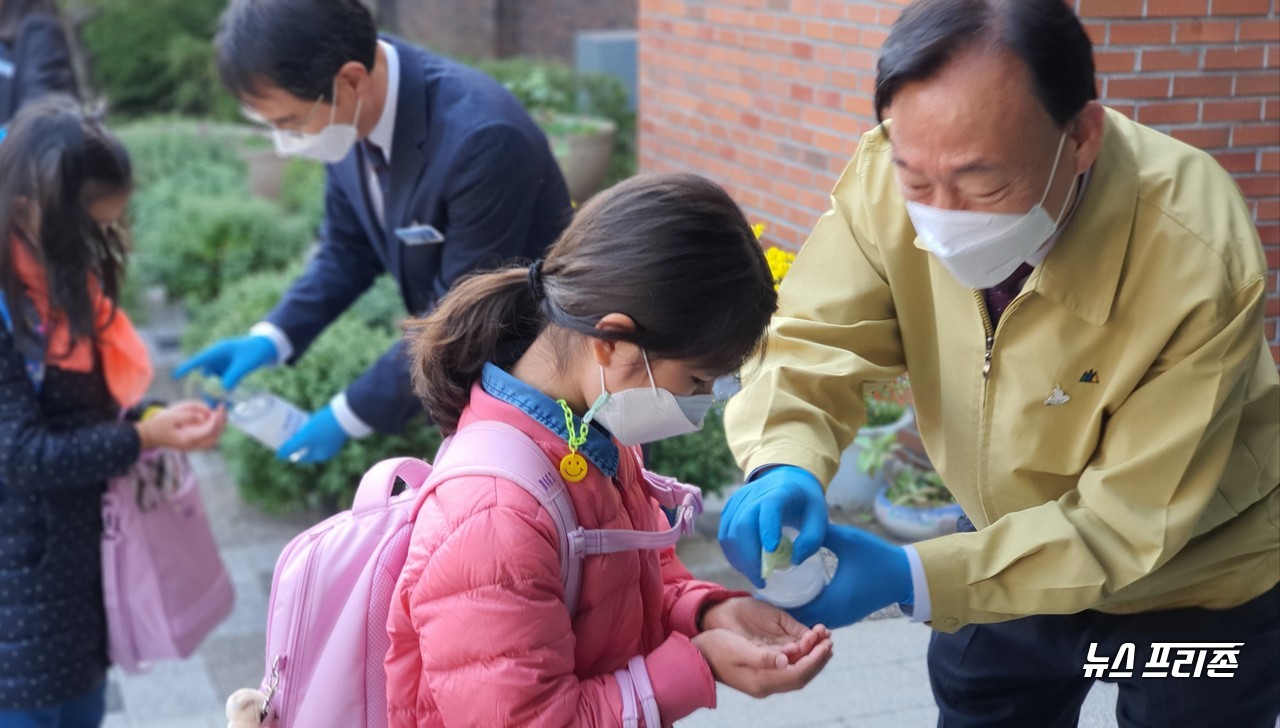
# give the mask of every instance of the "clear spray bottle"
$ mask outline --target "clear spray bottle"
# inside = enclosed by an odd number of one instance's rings
[[[193,396],[213,405],[221,403],[227,406],[228,422],[246,434],[272,450],[276,450],[301,429],[308,419],[307,413],[289,402],[265,390],[242,384],[233,391],[224,390],[219,379],[192,374],[189,380]]]

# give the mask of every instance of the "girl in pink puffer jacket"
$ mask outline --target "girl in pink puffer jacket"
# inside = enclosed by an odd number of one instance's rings
[[[742,366],[759,348],[777,301],[772,278],[759,245],[740,210],[722,189],[699,176],[675,175],[634,177],[585,204],[544,262],[472,277],[456,287],[430,316],[409,325],[415,389],[446,435],[479,421],[501,421],[527,434],[561,469],[580,525],[585,529],[666,530],[669,522],[644,485],[638,444],[695,431],[711,404],[711,381]],[[564,602],[556,528],[549,514],[520,485],[490,476],[451,478],[436,489],[420,511],[387,622],[392,641],[386,660],[389,715],[391,728],[450,726],[668,725],[699,708],[714,706],[716,680],[758,697],[804,686],[832,655],[829,631],[822,627],[807,629],[783,612],[746,595],[693,579],[670,547],[658,552],[635,550],[585,557],[576,614]]]

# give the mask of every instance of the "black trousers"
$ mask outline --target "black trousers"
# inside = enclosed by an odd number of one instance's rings
[[[1279,585],[1254,600],[1227,610],[1188,608],[1119,616],[1090,611],[1072,615],[1034,616],[1003,623],[968,626],[953,634],[933,633],[927,661],[932,687],[940,711],[938,728],[1064,728],[1077,726],[1082,704],[1096,677],[1118,684],[1117,720],[1121,728],[1275,728],[1280,710],[1280,589]],[[1203,660],[1193,651],[1165,650],[1163,660],[1152,647],[1159,643],[1242,643],[1229,677],[1207,677],[1208,666],[1214,659],[1210,649]],[[1167,677],[1143,677],[1144,672],[1156,674],[1181,658],[1180,675],[1195,675],[1196,662],[1200,662],[1200,677],[1174,677],[1169,666]],[[1131,676],[1111,675],[1116,656],[1120,656],[1119,673],[1127,672],[1129,652],[1134,656]],[[1086,663],[1095,666],[1086,678]]]

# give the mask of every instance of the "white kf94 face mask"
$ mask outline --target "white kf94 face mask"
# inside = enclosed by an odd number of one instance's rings
[[[330,120],[328,125],[318,133],[308,134],[289,130],[273,129],[273,135],[277,153],[282,156],[302,157],[328,164],[335,164],[345,158],[354,146],[358,138],[357,126],[362,108],[362,98],[358,97],[354,120],[349,124],[335,124],[337,108],[337,82],[335,78]]]
[[[597,420],[608,429],[621,444],[627,446],[638,445],[694,432],[701,429],[706,415],[714,404],[713,394],[679,396],[656,386],[646,353],[642,351],[651,387],[630,388],[613,393],[607,392],[603,366],[600,370],[602,392],[583,418],[584,423]]]
[[[1048,183],[1039,202],[1024,214],[997,213],[942,209],[910,201],[906,202],[907,211],[919,237],[920,246],[935,256],[957,281],[970,288],[981,289],[992,287],[1007,278],[1054,234],[1072,195],[1067,194],[1057,218],[1051,218],[1043,206],[1052,185],[1066,137],[1065,131],[1060,140]]]

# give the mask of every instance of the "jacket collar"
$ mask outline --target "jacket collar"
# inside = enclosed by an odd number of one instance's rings
[[[517,409],[553,434],[563,446],[567,454],[568,430],[563,409],[558,402],[530,385],[518,379],[492,363],[486,363],[481,376],[480,386],[484,393]],[[586,443],[579,448],[579,452],[593,465],[609,478],[616,477],[619,469],[620,451],[610,437],[593,425],[588,427],[588,437]],[[575,425],[581,421],[575,418]]]
[[[1093,325],[1106,323],[1112,309],[1131,235],[1137,201],[1137,165],[1133,152],[1117,129],[1118,112],[1107,110],[1102,147],[1080,204],[1043,264],[1037,267],[1025,286]]]

